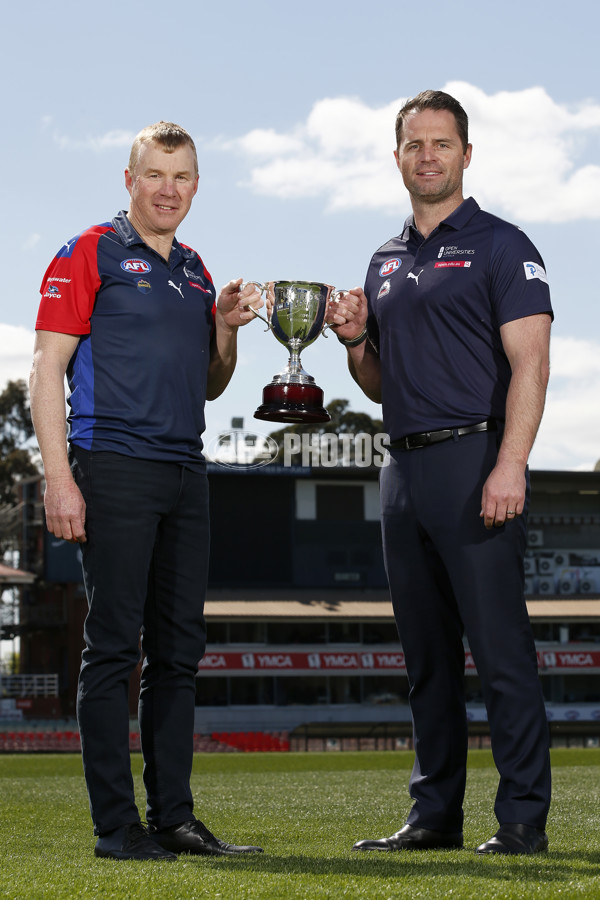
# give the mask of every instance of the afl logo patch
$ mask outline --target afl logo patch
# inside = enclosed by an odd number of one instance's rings
[[[379,271],[379,277],[385,277],[390,275],[400,268],[401,264],[401,260],[398,258],[391,258],[382,264]]]
[[[148,274],[151,270],[151,265],[143,259],[128,259],[121,262],[120,265],[123,270],[132,274]]]
[[[152,288],[150,282],[149,282],[142,278],[139,278],[136,283],[138,290],[145,294],[151,293]]]

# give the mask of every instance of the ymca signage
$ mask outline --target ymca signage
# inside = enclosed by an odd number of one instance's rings
[[[326,651],[288,652],[284,649],[263,650],[265,651],[217,652],[209,650],[198,664],[200,673],[217,672],[235,672],[251,674],[256,672],[277,673],[308,673],[317,674],[329,672],[350,672],[366,674],[378,672],[406,673],[404,652],[400,651],[387,652],[383,651]],[[586,650],[578,648],[560,650],[538,650],[538,664],[542,673],[574,671],[600,672],[600,650]],[[476,668],[471,654],[468,650],[465,655],[465,673],[476,674]]]

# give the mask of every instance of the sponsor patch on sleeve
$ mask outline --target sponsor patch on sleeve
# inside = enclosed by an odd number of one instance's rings
[[[544,268],[535,262],[523,262],[526,280],[538,279],[547,284],[548,284],[547,276]]]

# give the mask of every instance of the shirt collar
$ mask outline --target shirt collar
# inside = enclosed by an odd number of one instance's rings
[[[439,228],[446,227],[455,230],[459,230],[465,226],[476,213],[480,211],[480,207],[471,196],[462,202],[448,217],[440,222]],[[415,226],[414,221],[414,215],[410,215],[405,221],[402,236],[403,241],[408,241],[411,235],[411,230],[416,235],[420,235]]]
[[[148,246],[140,236],[132,225],[125,210],[121,210],[112,220],[112,225],[124,246],[129,247],[136,245]],[[175,237],[173,240],[170,258],[172,262],[174,253],[185,259],[190,259],[193,254],[190,249],[180,244]]]

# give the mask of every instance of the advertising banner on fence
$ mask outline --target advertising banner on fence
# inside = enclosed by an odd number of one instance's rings
[[[384,673],[405,673],[406,669],[403,651],[322,651],[288,652],[284,649],[270,649],[258,651],[224,652],[209,650],[199,664],[199,672],[249,673],[308,673],[312,674],[354,672],[363,674]],[[576,647],[571,647],[563,649],[538,650],[538,664],[542,673],[547,674],[555,672],[600,672],[600,650],[589,650]],[[476,669],[471,653],[467,651],[465,655],[465,670],[467,674],[476,674]]]

